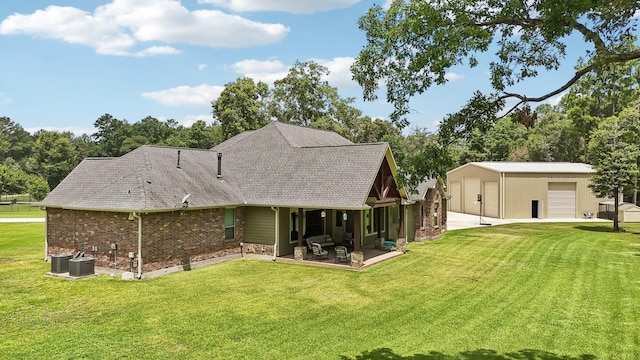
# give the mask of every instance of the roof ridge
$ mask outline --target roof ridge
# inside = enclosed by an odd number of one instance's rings
[[[298,147],[301,148],[328,148],[347,147],[362,146],[383,145],[388,145],[388,143],[386,142],[373,142],[371,143],[355,143],[349,144],[329,145],[322,145],[304,146]]]
[[[211,149],[201,148],[181,147],[177,146],[157,145],[153,145],[145,144],[136,149],[132,150],[132,152],[139,149],[144,148],[151,148],[170,149],[181,150],[196,151],[215,152],[215,151],[212,147]]]

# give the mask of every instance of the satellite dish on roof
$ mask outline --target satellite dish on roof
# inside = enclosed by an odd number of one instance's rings
[[[188,199],[190,198],[191,194],[189,193],[185,195],[182,199],[182,204],[184,204],[188,203]]]

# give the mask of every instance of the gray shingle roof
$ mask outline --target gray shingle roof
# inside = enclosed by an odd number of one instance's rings
[[[424,199],[426,195],[428,190],[436,187],[438,179],[434,178],[430,178],[425,180],[419,184],[418,185],[415,193],[410,193],[409,196],[409,200],[414,201],[416,201]]]
[[[104,210],[157,210],[181,208],[183,195],[190,194],[189,204],[192,208],[241,203],[237,190],[227,182],[216,179],[217,163],[217,152],[210,150],[149,146],[143,146],[121,157],[115,158],[89,158],[82,161],[40,204],[44,206],[61,206],[65,207]],[[180,150],[180,168],[177,168],[178,150]]]
[[[40,205],[47,206],[103,210],[138,211],[166,210],[180,208],[182,196],[190,193],[189,204],[190,208],[242,205],[336,208],[363,208],[370,190],[383,161],[392,157],[387,143],[355,144],[335,133],[274,122],[256,131],[246,132],[224,142],[212,150],[206,150],[151,146],[143,146],[118,158],[87,158],[63,180]],[[222,179],[216,179],[218,151],[222,153]],[[177,168],[178,151],[180,151],[180,168]]]

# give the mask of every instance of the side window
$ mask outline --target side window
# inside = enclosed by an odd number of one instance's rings
[[[235,209],[225,209],[225,240],[234,239],[235,237]]]
[[[433,224],[436,229],[439,225],[438,219],[439,209],[439,203],[435,203],[437,204],[434,204]]]

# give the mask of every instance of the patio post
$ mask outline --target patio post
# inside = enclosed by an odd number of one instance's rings
[[[297,245],[294,249],[294,260],[305,260],[307,251],[307,247],[303,245],[304,234],[303,233],[303,225],[302,227],[304,212],[302,208],[298,208],[298,221],[297,225],[298,241]]]
[[[353,232],[354,250],[351,255],[351,266],[357,268],[362,268],[364,263],[364,254],[361,250],[361,222],[362,210],[355,210],[353,217],[353,225],[354,227]]]
[[[298,247],[300,247],[304,246],[303,222],[304,212],[303,208],[298,208]]]
[[[406,252],[407,250],[407,241],[405,237],[404,220],[404,207],[403,205],[399,205],[399,225],[398,238],[396,241],[396,251]]]
[[[354,251],[359,251],[360,249],[361,237],[361,210],[356,210],[358,211],[354,211],[353,222],[354,229],[353,230]]]

